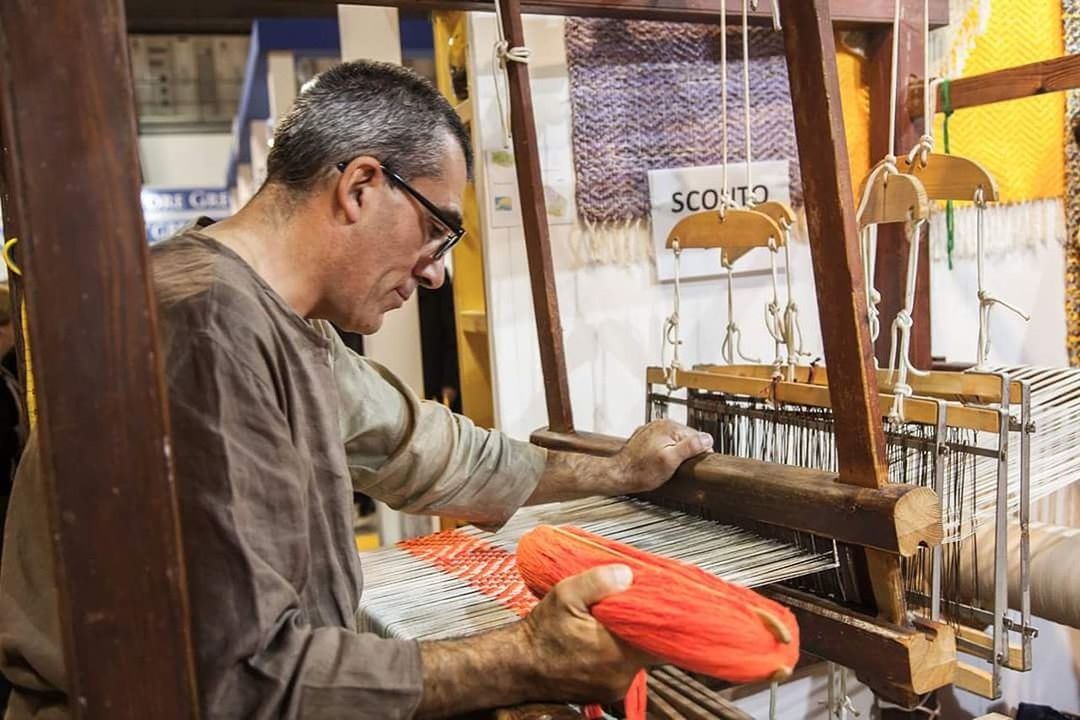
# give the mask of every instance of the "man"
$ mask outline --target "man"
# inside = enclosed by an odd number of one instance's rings
[[[567,580],[516,625],[471,638],[425,643],[383,639],[355,632],[362,577],[351,534],[351,497],[355,489],[409,511],[449,514],[497,527],[522,504],[642,490],[664,482],[682,461],[709,448],[708,439],[674,423],[656,423],[637,432],[622,455],[595,459],[545,451],[481,429],[434,403],[421,402],[391,374],[347,351],[327,321],[363,334],[377,331],[386,312],[401,306],[420,283],[435,288],[442,282],[444,255],[459,238],[461,200],[472,161],[465,130],[449,105],[429,84],[401,67],[352,62],[330,70],[303,92],[276,132],[265,186],[237,215],[214,225],[207,222],[155,248],[153,259],[169,394],[173,449],[202,712],[205,718],[385,718],[438,717],[532,700],[596,701],[617,697],[646,659],[608,634],[588,613],[588,605],[630,585],[630,569],[613,565]],[[16,687],[8,718],[68,718],[68,690],[60,650],[47,522],[33,445],[16,481],[9,542],[0,571],[0,644],[4,671]]]

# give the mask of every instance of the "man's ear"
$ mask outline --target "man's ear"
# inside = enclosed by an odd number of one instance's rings
[[[372,197],[371,191],[386,183],[386,177],[382,171],[380,162],[371,156],[360,156],[351,161],[340,174],[335,189],[335,195],[338,206],[344,217],[350,223],[358,222],[365,202]]]

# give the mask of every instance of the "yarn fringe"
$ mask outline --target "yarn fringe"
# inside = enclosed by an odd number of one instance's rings
[[[1063,202],[1059,197],[1016,203],[990,204],[985,211],[984,224],[984,257],[1001,257],[1017,251],[1034,251],[1054,243],[1064,244],[1067,236]],[[977,212],[974,204],[957,205],[955,209],[955,244],[953,254],[953,260],[974,260],[977,252]],[[931,257],[935,262],[947,260],[947,237],[944,207],[936,207],[932,212],[930,222]]]
[[[599,265],[634,265],[650,262],[655,258],[652,242],[651,225],[647,219],[631,219],[627,220],[596,223],[581,221],[575,225],[570,237],[570,249],[575,269],[583,267]]]

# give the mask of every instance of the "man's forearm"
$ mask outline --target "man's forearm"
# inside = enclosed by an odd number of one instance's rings
[[[536,697],[538,689],[524,645],[521,624],[516,624],[469,638],[421,643],[421,649],[424,683],[423,693],[416,717],[425,719],[447,717],[476,710],[516,705]]]
[[[548,454],[546,465],[539,481],[527,504],[531,505],[569,500],[589,496],[619,494],[621,487],[619,480],[620,470],[618,457],[599,457],[576,453],[571,453],[551,450]]]

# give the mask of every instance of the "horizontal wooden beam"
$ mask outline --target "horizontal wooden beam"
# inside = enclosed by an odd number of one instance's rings
[[[336,17],[338,0],[190,0],[182,4],[171,0],[126,0],[129,32],[178,33],[249,32],[251,23],[256,17]],[[723,10],[733,17],[741,9],[741,0],[523,0],[522,9],[527,13],[633,18],[640,19],[717,22]],[[850,26],[885,25],[892,22],[892,0],[831,0],[832,18],[839,24]],[[493,10],[492,0],[369,0],[358,4],[394,6],[402,10],[425,13],[434,10]],[[931,19],[935,26],[948,23],[947,0],[931,0]],[[771,0],[762,0],[753,18],[758,24],[771,22]]]
[[[675,370],[672,381],[674,386],[772,400],[780,402],[823,408],[832,408],[832,388],[825,383],[775,381],[769,377],[728,374],[726,365],[704,365],[691,371]],[[945,407],[946,423],[949,427],[963,428],[985,432],[996,432],[1000,427],[1000,411],[987,408],[972,407],[953,403]],[[936,424],[939,410],[937,402],[918,397],[909,397],[904,404],[904,416],[907,421],[931,426]],[[668,373],[662,368],[649,366],[646,370],[646,380],[655,386],[667,383]],[[878,396],[879,413],[892,407],[895,395],[882,391]]]
[[[916,375],[908,376],[908,383],[916,396],[923,396],[970,404],[986,405],[1000,403],[1003,395],[1000,375],[994,373],[935,370],[924,376]],[[771,380],[775,371],[772,365],[754,364],[719,365],[708,364],[694,365],[694,371],[724,374],[734,376]],[[808,366],[799,365],[793,368],[794,382],[824,386],[828,385],[828,368],[822,365]],[[876,373],[879,392],[892,393],[895,388],[895,378],[890,379],[890,371],[880,368]],[[1022,398],[1022,384],[1018,381],[1010,381],[1009,397],[1010,403],[1020,403]]]
[[[799,627],[801,647],[804,651],[853,669],[861,680],[875,690],[891,694],[899,691],[919,695],[953,683],[957,663],[955,634],[951,628],[943,624],[920,622],[920,629],[905,628],[874,618],[853,613],[850,609],[799,591],[777,586],[770,586],[760,592],[792,609]]]
[[[937,545],[943,537],[940,504],[932,490],[909,485],[891,484],[881,488],[867,488],[837,482],[837,474],[716,454],[710,454],[685,462],[673,478],[659,489],[637,496],[659,505],[703,509],[714,520],[739,524],[754,522],[817,534],[843,542],[909,556],[915,553],[920,544]],[[549,449],[607,456],[617,453],[626,443],[619,438],[587,432],[557,433],[543,429],[532,434],[531,442]]]
[[[953,110],[1080,88],[1080,53],[955,80],[950,83],[950,98]],[[919,118],[923,113],[924,81],[918,78],[911,81],[908,88],[908,112],[912,118]],[[938,86],[936,112],[943,112],[943,92]]]

